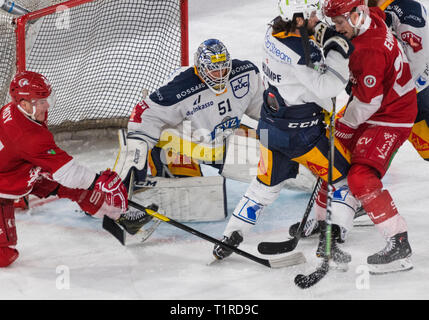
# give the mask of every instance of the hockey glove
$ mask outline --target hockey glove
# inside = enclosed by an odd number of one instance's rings
[[[350,41],[327,24],[322,22],[318,22],[315,27],[315,33],[314,35],[316,43],[323,48],[325,57],[327,56],[330,50],[334,50],[340,53],[344,58],[348,58],[354,50],[354,47]]]
[[[57,192],[58,198],[66,198],[71,200],[77,203],[83,211],[91,215],[95,215],[100,209],[103,205],[106,197],[104,193],[97,190],[75,189],[70,188],[60,185],[59,186]]]
[[[335,122],[335,136],[341,144],[347,148],[347,149],[351,150],[351,145],[352,139],[356,130],[343,123],[341,120],[343,118],[337,118]]]
[[[126,212],[128,207],[128,196],[126,188],[123,183],[121,179],[117,173],[107,168],[95,181],[94,191],[100,191],[105,193],[106,201],[108,205],[113,207],[120,208],[122,212]]]
[[[33,186],[31,193],[32,194],[40,198],[46,198],[52,195],[56,195],[59,187],[60,185],[58,182],[48,179],[42,176],[38,178]]]

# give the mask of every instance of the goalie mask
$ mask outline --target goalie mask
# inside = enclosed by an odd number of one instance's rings
[[[279,0],[278,4],[279,8],[280,15],[284,21],[293,21],[294,15],[297,14],[302,14],[303,18],[307,21],[310,17],[311,13],[319,9],[320,7],[319,0]]]
[[[9,93],[13,103],[17,105],[22,112],[34,120],[41,121],[39,114],[45,114],[46,119],[48,109],[54,106],[56,101],[56,97],[51,85],[45,76],[35,72],[27,71],[22,71],[24,72],[17,73],[10,84]],[[32,108],[31,112],[25,109],[19,104],[24,100],[31,103]]]
[[[212,91],[217,94],[221,94],[225,92],[227,83],[231,69],[232,62],[228,51],[224,44],[220,41],[215,39],[209,39],[201,43],[196,52],[194,57],[195,63],[195,69],[197,74],[209,88]]]

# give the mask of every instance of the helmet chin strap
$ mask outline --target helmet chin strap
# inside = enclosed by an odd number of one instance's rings
[[[349,24],[353,27],[354,35],[355,36],[357,36],[359,34],[361,26],[362,26],[365,15],[365,13],[362,9],[361,11],[358,7],[357,12],[359,13],[359,17],[356,22],[355,25],[352,21],[351,16],[347,19]]]
[[[36,111],[36,108],[33,104],[32,107],[33,111],[32,114],[29,113],[22,108],[21,105],[18,104],[17,106],[19,109],[19,110],[32,119],[36,121],[35,115]]]

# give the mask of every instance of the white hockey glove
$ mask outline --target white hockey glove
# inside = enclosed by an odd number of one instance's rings
[[[318,22],[315,27],[314,34],[315,40],[317,44],[323,48],[325,57],[327,56],[330,50],[334,50],[338,52],[346,59],[350,56],[354,49],[354,47],[350,41],[342,35],[336,31],[327,24],[322,22]]]
[[[121,141],[120,154],[115,169],[119,174],[124,184],[129,191],[129,188],[131,173],[134,172],[134,182],[137,183],[142,182],[146,179],[147,171],[147,166],[146,166],[148,151],[148,147],[147,142],[137,137],[130,138],[128,136],[125,140]]]

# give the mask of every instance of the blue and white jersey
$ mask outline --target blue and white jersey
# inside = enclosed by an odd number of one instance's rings
[[[264,55],[262,63],[263,73],[263,82],[266,89],[270,85],[276,87],[287,106],[300,105],[308,103],[315,103],[330,112],[332,109],[332,103],[331,98],[337,96],[345,87],[349,78],[348,59],[343,58],[341,54],[333,50],[329,51],[328,56],[324,58],[322,52],[313,40],[309,39],[310,58],[314,65],[319,66],[322,64],[329,66],[337,72],[343,79],[329,71],[323,73],[319,72],[314,69],[307,67],[301,38],[299,35],[291,33],[287,34],[283,32],[273,35],[271,26],[269,27],[265,35],[264,46]]]
[[[388,6],[385,10],[387,16],[386,21],[401,42],[404,50],[409,61],[414,82],[418,92],[429,86],[429,29],[427,21],[427,13],[426,9],[420,2],[412,0],[396,0],[394,1],[388,0],[381,8]]]
[[[226,87],[226,92],[219,95],[212,92],[204,83],[195,72],[194,67],[181,68],[174,73],[170,80],[137,105],[132,113],[128,126],[129,133],[135,133],[148,142],[149,148],[153,147],[158,141],[164,129],[174,128],[184,137],[192,138],[194,143],[210,143],[214,141],[222,141],[238,127],[244,114],[255,120],[259,120],[263,97],[263,87],[258,68],[252,62],[233,59],[231,72]]]

